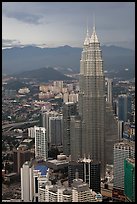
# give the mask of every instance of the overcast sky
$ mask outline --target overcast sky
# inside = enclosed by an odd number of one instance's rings
[[[33,44],[38,45],[43,45],[49,47],[55,47],[65,45],[69,45],[73,47],[82,47],[84,39],[86,34],[87,20],[88,18],[88,24],[90,33],[91,35],[93,24],[93,17],[95,14],[96,30],[97,34],[99,38],[101,45],[116,45],[129,48],[134,49],[135,45],[135,2],[68,2],[4,2],[2,4],[2,31],[3,47],[9,46],[22,45],[29,45]]]

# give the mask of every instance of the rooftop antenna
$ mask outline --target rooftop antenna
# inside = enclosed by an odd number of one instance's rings
[[[93,12],[93,31],[95,31],[95,14]]]
[[[88,30],[88,15],[87,18],[87,35],[89,31]]]

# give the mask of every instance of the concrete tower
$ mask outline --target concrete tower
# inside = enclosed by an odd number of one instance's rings
[[[72,116],[76,115],[77,111],[77,108],[76,103],[70,102],[66,102],[68,103],[64,103],[63,108],[63,153],[67,155],[68,157],[70,154],[70,128],[71,130],[70,124],[71,116]]]
[[[105,79],[103,69],[103,64],[100,47],[100,43],[97,36],[94,25],[92,34],[90,38],[87,29],[87,35],[84,44],[80,62],[80,78],[79,82],[80,87],[79,100],[79,113],[82,119],[82,157],[85,153],[86,158],[90,155],[91,160],[101,162],[101,171],[102,177],[104,177],[105,161],[105,155],[104,151],[105,141],[105,133],[104,135],[105,127],[104,129],[105,123],[105,110],[106,106],[105,101],[106,101],[105,96]]]
[[[40,127],[34,126],[35,143],[35,157],[37,158],[41,158],[45,160],[46,161],[48,157],[48,144],[47,140],[46,129],[44,127]]]

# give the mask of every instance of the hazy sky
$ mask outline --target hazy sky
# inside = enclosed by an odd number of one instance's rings
[[[75,47],[82,47],[84,39],[86,34],[87,20],[88,19],[89,30],[91,35],[93,23],[93,17],[95,14],[96,30],[97,34],[99,38],[101,45],[116,45],[129,48],[134,49],[135,45],[135,2],[68,2],[4,2],[2,4],[2,31],[3,47],[10,46],[32,44],[40,45],[44,45],[50,47],[55,47],[63,45],[69,45]]]

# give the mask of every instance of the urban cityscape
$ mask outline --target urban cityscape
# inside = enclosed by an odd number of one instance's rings
[[[25,56],[25,46],[15,46],[11,47],[6,45],[2,52],[3,65],[2,66],[2,170],[2,202],[135,202],[135,77],[134,73],[135,67],[132,67],[133,73],[127,74],[129,67],[126,63],[120,66],[125,66],[121,76],[117,70],[106,70],[105,63],[105,59],[99,33],[99,27],[94,18],[92,26],[85,23],[85,30],[80,53],[80,57],[76,60],[79,65],[79,70],[71,68],[67,69],[64,67],[58,69],[59,59],[54,67],[46,60],[60,55],[56,51],[52,52],[46,59],[47,49],[44,55],[42,50],[51,48],[40,48],[41,56],[40,60],[35,56],[36,49],[28,47],[27,56],[35,55],[31,60],[36,64],[45,59],[45,67],[41,68],[41,65],[35,69],[25,69],[16,71],[15,66],[22,66],[19,62],[19,58]],[[6,15],[13,16],[12,3],[8,2],[3,5],[3,22]],[[63,46],[62,60],[70,57],[70,61],[77,56],[73,52],[71,57],[68,51],[73,49],[68,46]],[[23,6],[31,5],[32,2],[27,3],[21,2]],[[14,71],[8,70],[8,66],[13,67]],[[43,4],[37,2],[36,8],[39,9],[39,4]],[[20,18],[24,16],[14,12]],[[17,9],[21,6],[18,1]],[[81,2],[85,5],[90,2]],[[46,7],[48,2],[42,5]],[[112,3],[119,5],[119,2]],[[17,62],[14,67],[14,60]],[[121,59],[117,56],[117,61]],[[83,32],[83,26],[80,31]],[[107,28],[105,32],[107,36]]]

